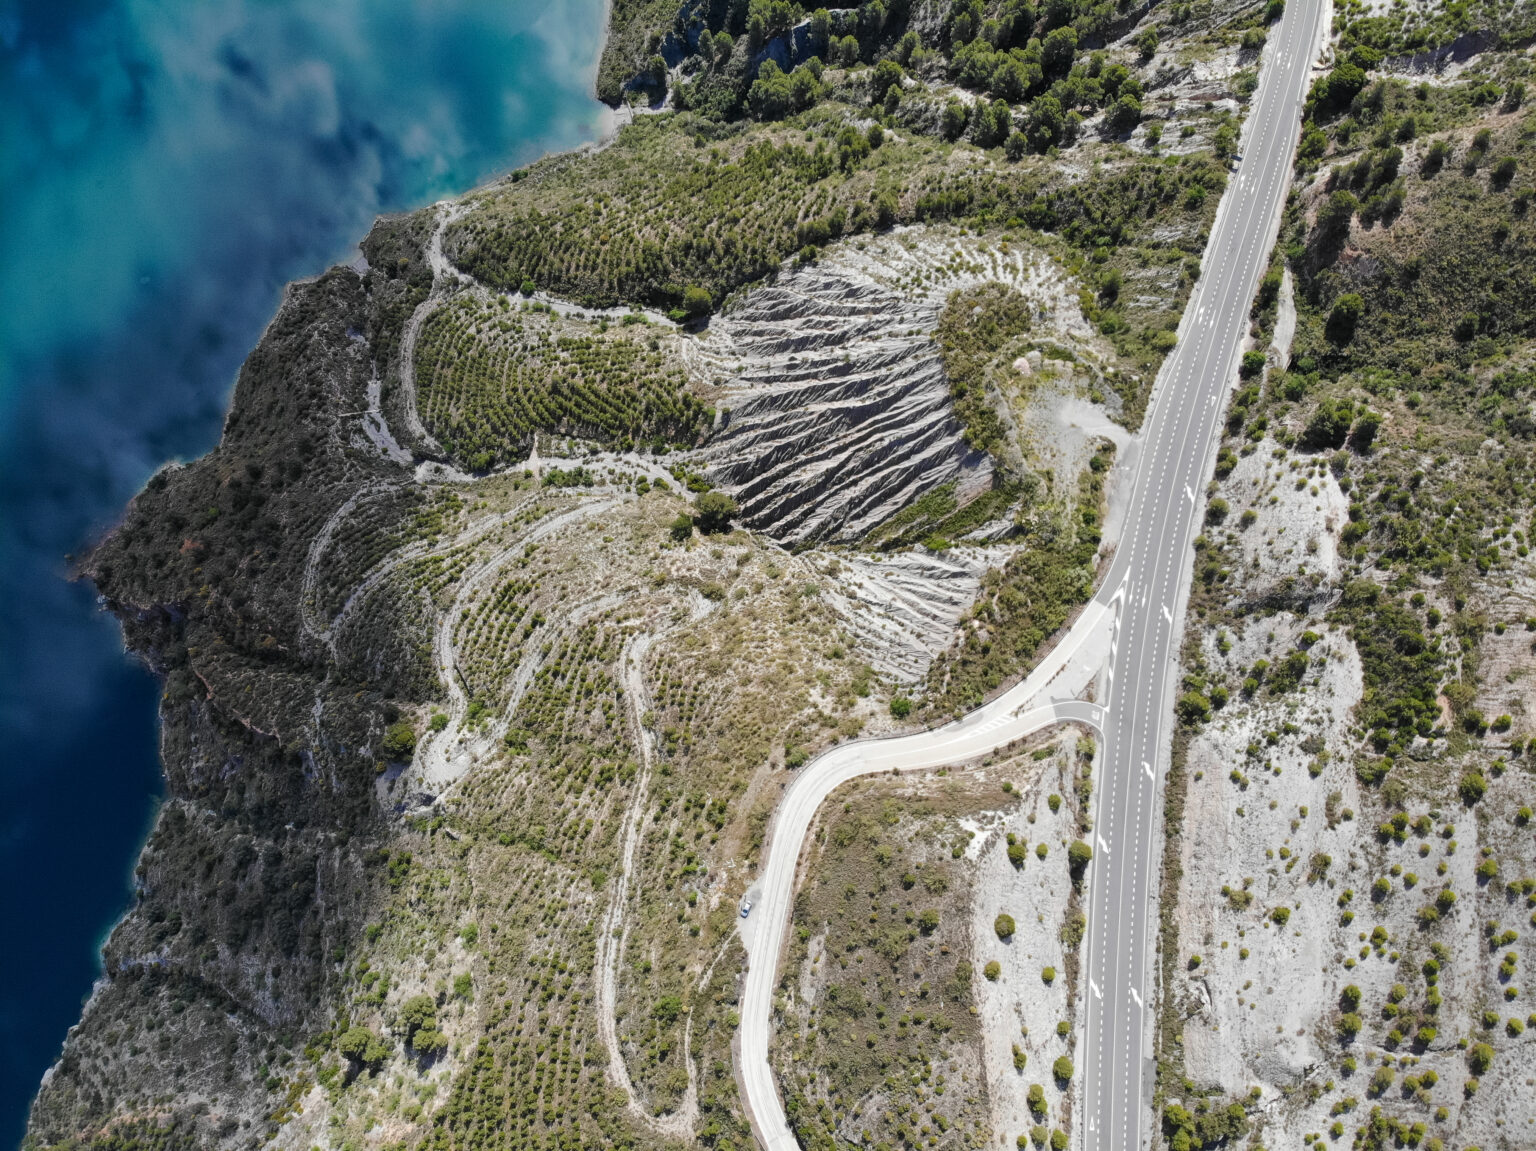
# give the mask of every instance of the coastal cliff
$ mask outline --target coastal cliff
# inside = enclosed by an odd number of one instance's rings
[[[750,5],[617,4],[597,88],[624,123],[603,145],[547,158],[460,198],[375,224],[358,263],[294,285],[239,377],[219,447],[202,459],[160,471],[79,567],[122,623],[127,648],[159,675],[166,800],[136,870],[135,903],[105,944],[103,976],[33,1105],[28,1146],[382,1148],[750,1146],[730,1048],[742,965],[737,913],[787,773],[834,741],[944,719],[1007,685],[1082,599],[1114,542],[1126,451],[1179,321],[1226,177],[1269,14],[1256,5],[871,4],[830,13],[755,1]],[[835,956],[807,926],[794,945],[776,1059],[805,1145],[990,1142],[1037,1105],[1020,1075],[994,1076],[972,1013],[925,1011],[922,947],[943,948],[942,988],[1005,1017],[1011,988],[972,988],[968,921],[979,874],[1012,875],[1014,833],[1039,841],[1087,800],[1090,749],[1064,739],[998,765],[1007,799],[969,775],[932,804],[873,782],[830,817],[820,847],[848,886],[818,885],[795,914],[827,914],[859,884],[913,903]],[[1061,884],[1034,896],[1055,956],[1082,920]],[[895,1040],[925,1017],[951,1025],[919,1059]],[[1035,1003],[1015,1060],[1057,1036]],[[1300,308],[1318,348],[1324,323],[1315,299]],[[1045,1107],[1070,1128],[1065,1092]],[[868,1130],[842,1119],[857,1098]]]

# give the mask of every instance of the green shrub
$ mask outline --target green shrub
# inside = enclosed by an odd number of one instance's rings
[[[1013,936],[1017,927],[1012,916],[1006,913],[999,913],[994,922],[994,931],[1000,939],[1007,940]]]
[[[1469,1067],[1475,1075],[1482,1075],[1488,1070],[1494,1057],[1494,1049],[1487,1043],[1479,1042],[1470,1047],[1467,1054],[1467,1062]]]
[[[717,491],[708,491],[699,495],[695,502],[696,515],[695,520],[701,532],[708,534],[720,533],[729,530],[730,520],[739,512],[739,507],[735,499],[725,493]]]
[[[1085,842],[1080,840],[1073,840],[1068,849],[1069,869],[1075,877],[1080,877],[1093,856],[1092,848]]]
[[[1069,1057],[1064,1055],[1057,1058],[1052,1066],[1053,1075],[1058,1082],[1066,1082],[1071,1080],[1075,1070],[1073,1062]]]
[[[410,724],[400,720],[388,728],[381,744],[381,751],[386,759],[398,762],[409,761],[413,756],[417,741],[416,733]]]
[[[1352,292],[1341,295],[1335,302],[1329,314],[1326,325],[1327,338],[1335,344],[1348,343],[1353,338],[1364,308],[1364,299],[1357,293]]]
[[[1187,691],[1180,697],[1177,708],[1180,718],[1186,725],[1193,726],[1206,722],[1211,716],[1211,703],[1207,696],[1195,691]]]
[[[386,1041],[370,1029],[359,1025],[352,1027],[343,1033],[337,1041],[337,1051],[351,1061],[366,1067],[375,1068],[388,1058],[390,1049]]]
[[[1462,802],[1468,806],[1472,806],[1482,799],[1487,789],[1486,779],[1480,771],[1474,770],[1463,774],[1459,784],[1458,791]]]

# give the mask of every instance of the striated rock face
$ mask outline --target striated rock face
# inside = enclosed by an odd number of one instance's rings
[[[957,621],[975,600],[981,576],[989,567],[1007,560],[1003,549],[956,548],[942,557],[919,548],[878,558],[853,554],[840,558],[849,570],[829,598],[839,607],[851,631],[877,671],[902,683],[914,682],[927,672],[932,659],[952,643]]]
[[[853,542],[927,490],[953,481],[962,500],[991,482],[992,461],[966,444],[954,412],[938,350],[929,337],[951,292],[991,279],[1015,286],[1039,305],[1042,318],[1075,315],[1063,293],[1061,277],[1046,259],[1021,250],[1006,254],[971,250],[957,233],[922,227],[897,230],[862,247],[844,243],[818,263],[785,271],[776,283],[750,293],[739,307],[713,320],[695,365],[724,383],[723,425],[703,452],[711,480],[731,490],[743,507],[743,521],[791,546],[812,541]]]
[[[790,543],[820,538],[857,539],[925,490],[957,479],[978,487],[991,476],[990,460],[964,444],[939,359],[927,336],[932,316],[918,317],[909,302],[874,285],[857,281],[838,270],[814,269],[754,294],[743,308],[718,323],[729,346],[746,364],[736,381],[742,397],[707,452],[713,478],[735,490],[748,523]]]

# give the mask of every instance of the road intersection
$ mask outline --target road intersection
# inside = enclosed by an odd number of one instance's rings
[[[1267,45],[1258,89],[1244,129],[1244,153],[1220,205],[1175,348],[1162,367],[1143,429],[1126,526],[1101,589],[1059,643],[1021,683],[962,719],[928,732],[837,746],[801,769],[780,800],[743,936],[749,955],[739,1034],[742,1081],[756,1132],[767,1151],[796,1151],[768,1059],[778,962],[788,928],[799,854],[818,806],[842,783],[873,772],[926,770],[979,757],[1039,729],[1066,721],[1086,724],[1101,735],[1085,968],[1083,985],[1082,1104],[1074,1142],[1088,1151],[1140,1151],[1152,1135],[1149,1009],[1156,1003],[1153,969],[1158,924],[1156,874],[1161,839],[1159,785],[1168,762],[1180,640],[1192,566],[1191,547],[1204,511],[1204,495],[1228,395],[1247,333],[1249,309],[1279,226],[1309,74],[1325,29],[1325,0],[1290,0]],[[1096,682],[1102,706],[1076,698]]]

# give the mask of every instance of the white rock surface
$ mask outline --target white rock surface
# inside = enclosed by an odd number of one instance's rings
[[[1047,257],[1024,247],[987,244],[947,228],[900,229],[874,240],[836,245],[817,264],[785,268],[775,283],[749,293],[738,307],[716,318],[689,358],[691,369],[724,385],[720,405],[730,413],[704,453],[710,476],[742,502],[745,522],[791,545],[812,540],[855,541],[923,492],[953,481],[962,499],[990,482],[991,461],[965,444],[950,404],[948,386],[931,333],[951,292],[992,280],[1014,286],[1034,303],[1039,334],[1088,345],[1098,339],[1082,316],[1065,274]]]

